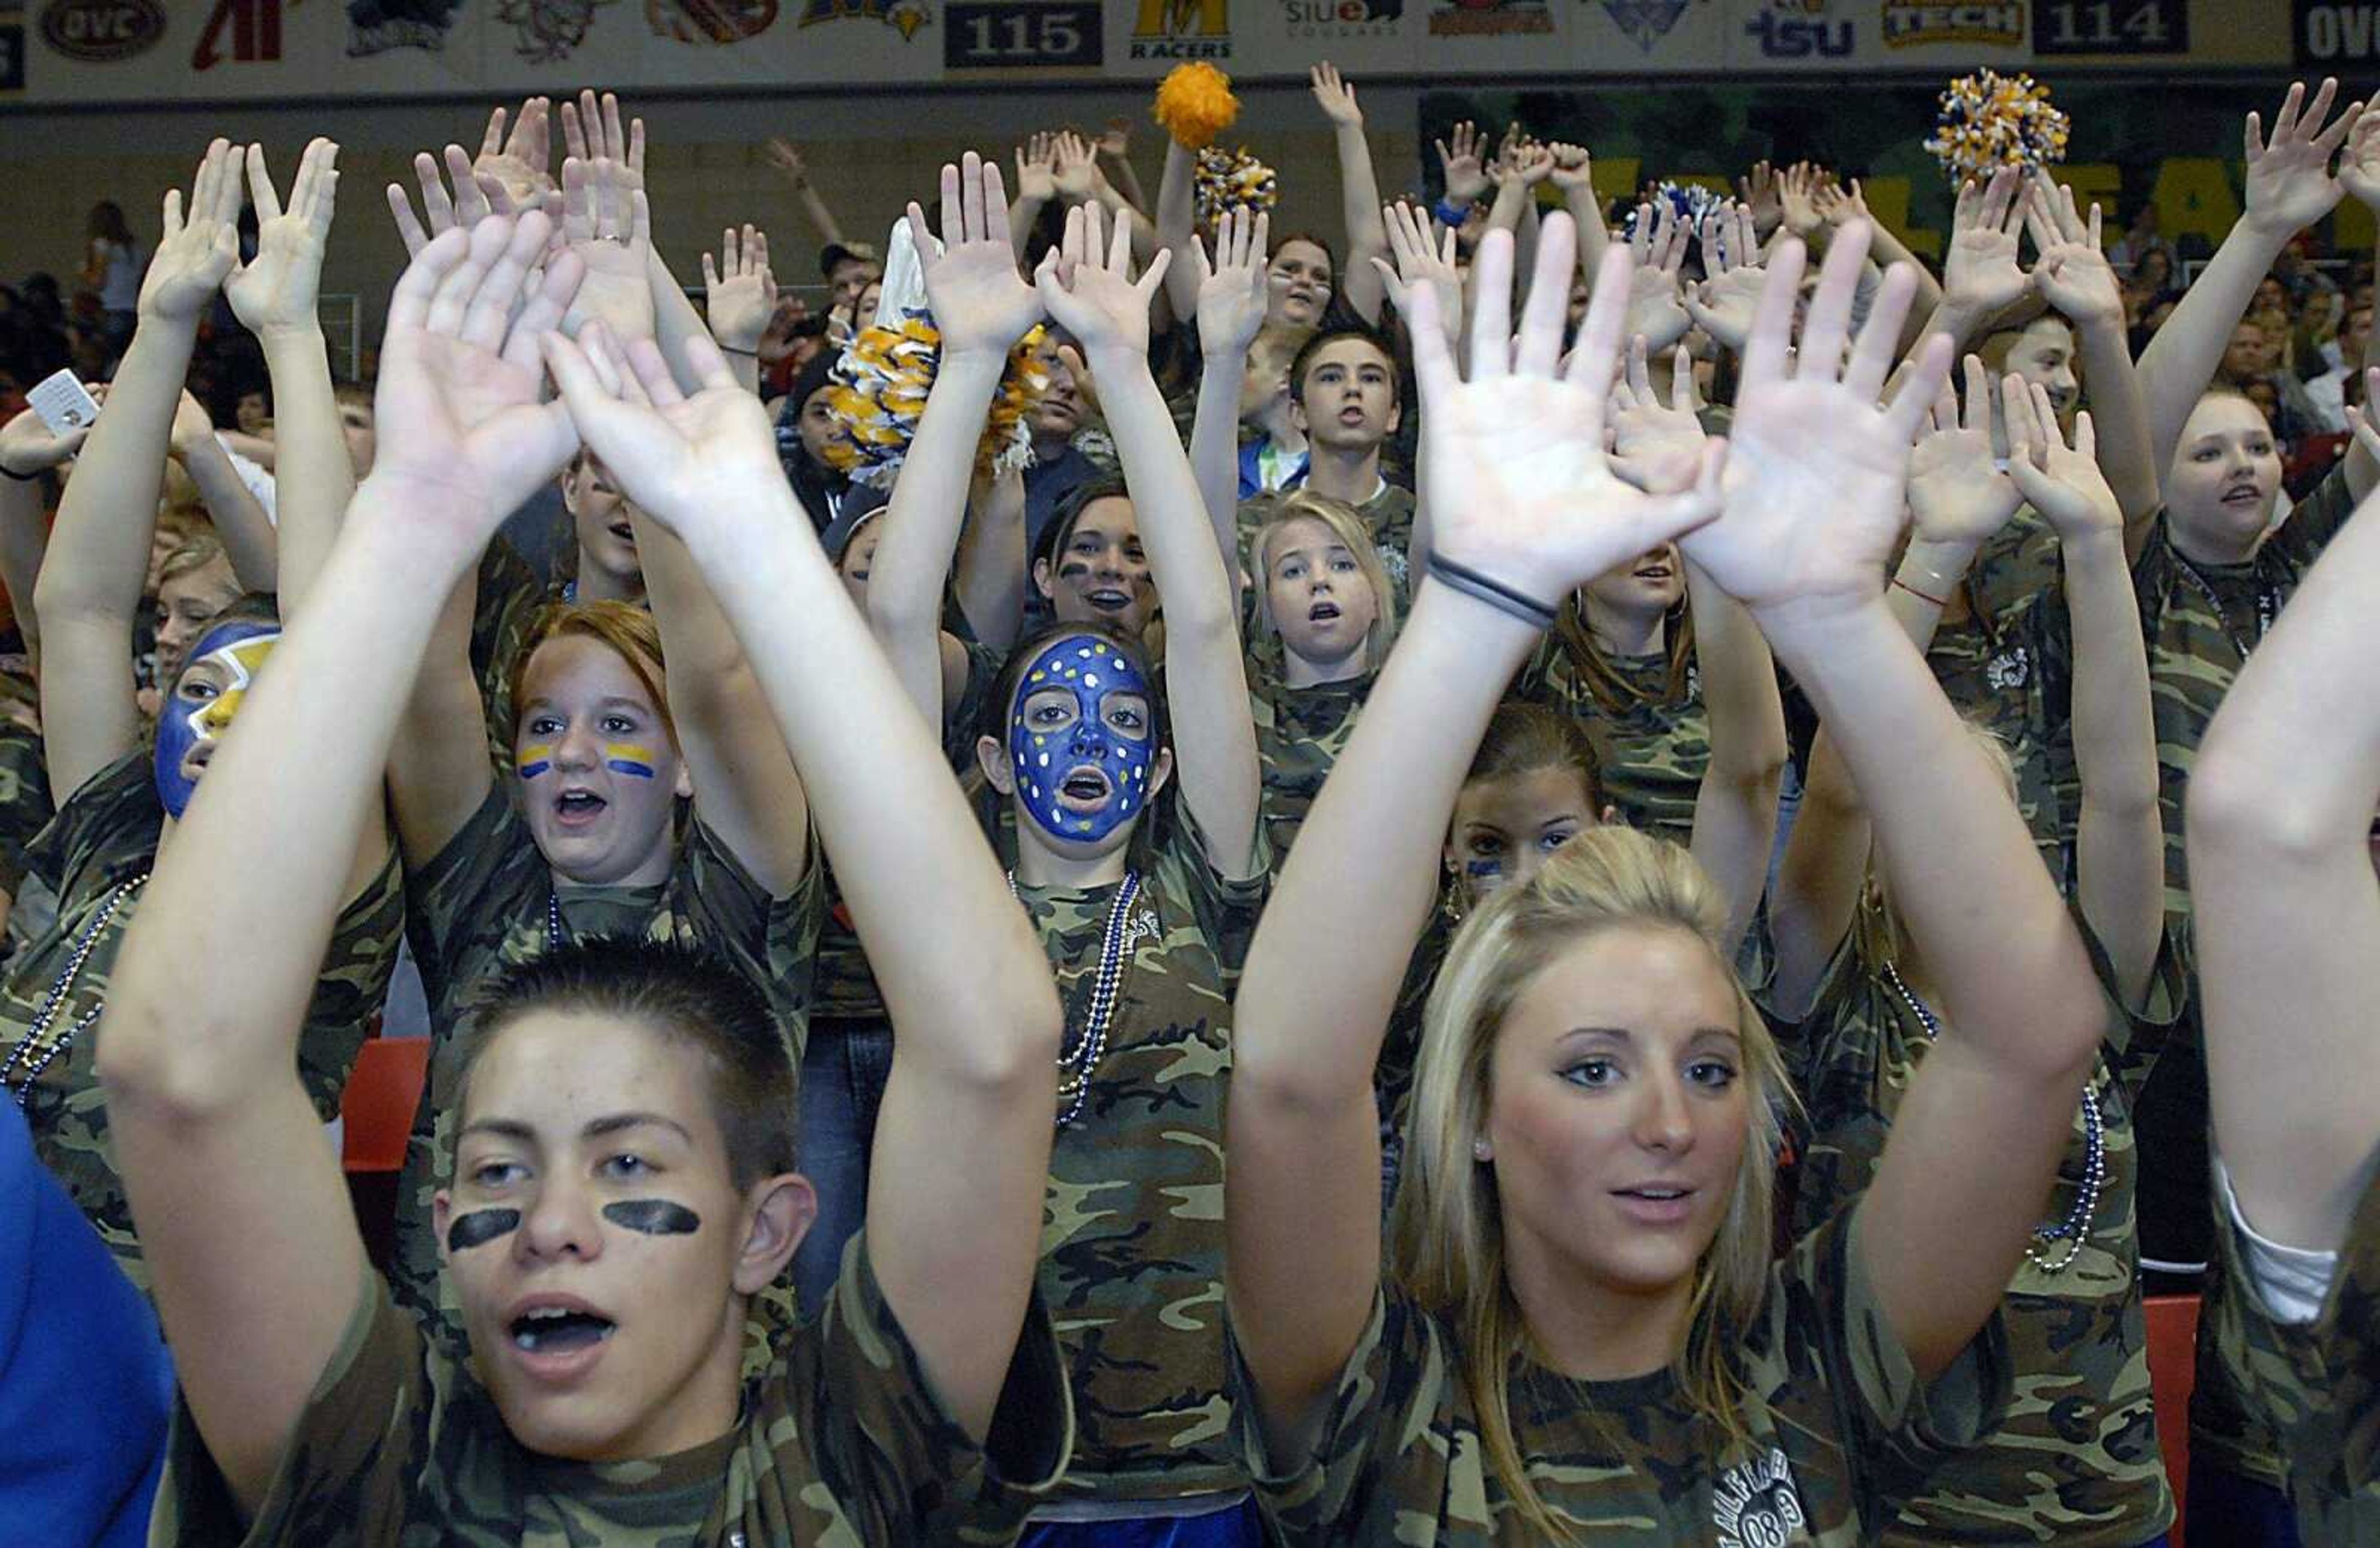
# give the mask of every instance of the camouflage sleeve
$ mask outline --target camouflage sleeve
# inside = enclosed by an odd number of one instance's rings
[[[2221,1359],[2252,1403],[2279,1433],[2301,1537],[2312,1545],[2380,1542],[2380,1175],[2368,1183],[2317,1317],[2310,1322],[2282,1322],[2244,1266],[2247,1257],[2246,1228],[2217,1163],[2218,1249],[2232,1287],[2219,1307],[2214,1336]]]
[[[2268,541],[2294,562],[2301,573],[2310,567],[2355,510],[2356,502],[2348,487],[2344,459],[2304,500],[2296,503],[2289,515]]]
[[[937,1397],[929,1373],[874,1276],[863,1228],[845,1246],[840,1276],[820,1321],[803,1331],[762,1379],[760,1433],[770,1437],[779,1493],[808,1502],[814,1479],[858,1530],[858,1543],[1012,1544],[1034,1506],[1057,1487],[1072,1448],[1075,1411],[1052,1324],[1037,1291],[1031,1301],[988,1435],[978,1446]],[[796,1416],[791,1427],[769,1421],[777,1415]]]
[[[789,1041],[788,1052],[798,1070],[807,1039],[820,934],[824,913],[821,851],[813,829],[801,877],[784,896],[772,899],[699,817],[695,818],[686,840],[685,862],[692,880],[692,905],[701,921],[700,935],[705,943],[735,963],[770,1004]]]
[[[85,893],[99,891],[148,867],[153,857],[164,813],[155,792],[149,749],[131,751],[90,778],[70,795],[48,828],[37,837],[35,850],[46,853],[62,913]]]
[[[1220,874],[1205,836],[1199,832],[1187,807],[1178,798],[1170,804],[1173,819],[1167,829],[1168,844],[1160,862],[1176,869],[1204,934],[1211,944],[1225,976],[1227,991],[1234,988],[1270,887],[1271,871],[1269,837],[1261,819],[1255,824],[1251,862],[1255,874],[1242,880],[1228,879]]]
[[[2014,1393],[2013,1361],[2002,1312],[1997,1310],[1957,1360],[1929,1383],[1922,1383],[1876,1296],[1860,1240],[1864,1210],[1854,1206],[1801,1240],[1772,1272],[1757,1364],[1783,1361],[1789,1389],[1824,1392],[1853,1480],[1860,1517],[1871,1524],[1889,1521],[1901,1506],[1921,1494],[1939,1463],[1997,1432]]]
[[[299,1075],[319,1117],[326,1123],[339,1116],[342,1094],[371,1022],[386,999],[404,925],[404,893],[394,845],[380,870],[340,914],[316,983],[299,1040],[298,1055]]]
[[[1260,1509],[1276,1538],[1291,1542],[1352,1542],[1358,1522],[1385,1518],[1386,1513],[1369,1494],[1385,1489],[1399,1501],[1439,1502],[1446,1469],[1455,1352],[1444,1347],[1439,1324],[1410,1299],[1385,1282],[1376,1292],[1371,1314],[1336,1384],[1306,1456],[1275,1457],[1266,1439],[1254,1385],[1233,1336],[1227,1336],[1228,1375],[1234,1444],[1248,1472]],[[1411,1541],[1437,1542],[1434,1520],[1429,1534]]]
[[[2122,1086],[2128,1107],[2135,1105],[2168,1041],[2183,1031],[2190,1006],[2191,975],[2182,959],[2176,923],[2169,915],[2163,925],[2143,1006],[2137,1012],[2127,1008],[2106,951],[2084,917],[2079,900],[2070,900],[2070,910],[2107,1002],[2107,1030],[2103,1041],[2103,1054],[2108,1068]]]
[[[28,851],[33,840],[55,815],[47,780],[44,747],[40,734],[11,720],[0,720],[0,889],[12,895],[18,891],[29,866]]]
[[[492,760],[502,775],[510,773],[513,746],[509,678],[514,661],[548,595],[531,566],[510,543],[499,536],[484,552],[478,574],[470,651],[473,669],[481,684]]]
[[[164,1476],[151,1522],[150,1548],[358,1548],[395,1542],[408,1508],[408,1483],[428,1460],[429,1437],[436,1428],[437,1394],[448,1388],[413,1321],[394,1306],[379,1276],[367,1273],[349,1324],[310,1398],[261,1508],[244,1531],[239,1512],[186,1403],[177,1401],[170,1433]]]
[[[405,895],[408,936],[433,1014],[454,1003],[486,954],[480,948],[490,937],[500,940],[505,925],[529,909],[542,908],[552,888],[551,873],[503,788],[510,776],[500,774],[479,809],[439,853],[407,877]]]

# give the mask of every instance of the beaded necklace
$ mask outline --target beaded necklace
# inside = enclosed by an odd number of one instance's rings
[[[2223,633],[2244,664],[2253,644],[2260,644],[2273,623],[2280,606],[2275,587],[2259,581],[2256,590],[2256,633],[2254,642],[2243,641],[2232,625],[2229,612],[2197,566],[2176,548],[2171,550],[2180,573],[2206,603]]]
[[[557,891],[550,889],[547,914],[547,943],[550,950],[559,950],[563,944],[563,929],[559,911]]]
[[[1119,886],[1105,922],[1101,950],[1086,1022],[1080,1034],[1072,1034],[1058,1057],[1060,1102],[1063,1105],[1055,1124],[1062,1129],[1071,1125],[1079,1115],[1087,1098],[1089,1076],[1103,1056],[1118,998],[1123,963],[1124,925],[1141,885],[1137,871],[1127,871]],[[1012,869],[1007,877],[1013,898],[1019,898],[1017,879]]]
[[[91,1026],[104,1010],[104,997],[61,1033],[52,1033],[55,1016],[76,983],[101,934],[135,891],[144,885],[151,873],[147,871],[116,886],[86,925],[66,965],[47,993],[28,1033],[0,1067],[0,1082],[10,1084],[20,1110],[26,1107],[32,1087],[50,1063]]]
[[[2059,1273],[2075,1262],[2093,1228],[2096,1208],[2106,1177],[2106,1154],[2103,1115],[2095,1093],[2087,1081],[2081,1099],[2086,1146],[2083,1179],[2065,1221],[2056,1227],[2037,1227],[2025,1247],[2025,1257],[2045,1273]],[[1883,970],[1892,988],[1918,1019],[1929,1042],[1938,1039],[1938,1018],[1910,990],[1893,964],[1886,963]],[[2064,1253],[2052,1263],[2035,1243],[2065,1243]]]

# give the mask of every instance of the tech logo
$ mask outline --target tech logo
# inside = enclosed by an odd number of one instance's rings
[[[1129,48],[1131,60],[1220,60],[1231,58],[1232,53],[1228,0],[1140,0]]]
[[[1920,0],[1882,0],[1881,19],[1884,41],[1888,47],[1898,48],[1944,43],[1975,43],[2012,47],[2023,44],[2027,16],[2023,5],[1994,0],[1984,3],[1944,4]]]

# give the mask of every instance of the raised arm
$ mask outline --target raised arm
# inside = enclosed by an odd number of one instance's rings
[[[636,502],[678,532],[735,627],[796,762],[898,1036],[877,1128],[867,1231],[873,1269],[936,1394],[972,1437],[986,1435],[1020,1335],[1038,1263],[1062,1020],[1045,957],[1007,889],[926,722],[914,712],[779,472],[769,417],[706,345],[694,345],[701,392],[683,398],[650,345],[634,345],[625,379],[556,337],[546,345],[553,369],[588,440]]]
[[[187,390],[180,393],[169,436],[168,454],[189,478],[231,563],[236,581],[242,590],[275,590],[278,540],[273,523],[232,463],[204,407]]]
[[[1044,208],[1056,197],[1054,138],[1046,131],[1038,131],[1014,150],[1015,187],[1009,209],[1010,237],[1013,249],[1020,255],[1026,251],[1028,241]]]
[[[1144,187],[1130,158],[1132,127],[1129,118],[1119,116],[1111,118],[1105,129],[1093,142],[1102,171],[1102,175],[1122,200],[1146,220],[1149,208]]]
[[[941,356],[914,441],[897,476],[870,569],[868,600],[868,622],[913,705],[938,729],[944,714],[946,676],[941,623],[945,589],[966,516],[967,500],[986,419],[1015,345],[1040,320],[1042,300],[1019,274],[1010,237],[1004,187],[998,166],[968,151],[958,165],[944,164],[941,184],[942,243],[937,244],[917,204],[908,207],[912,238],[924,268],[929,302],[941,337]]]
[[[134,614],[140,606],[171,428],[201,316],[237,259],[237,221],[241,202],[240,162],[228,141],[212,143],[194,180],[187,214],[180,189],[165,195],[162,237],[142,284],[136,332],[66,491],[36,588],[45,647],[42,682],[44,742],[51,788],[61,805],[96,772],[140,745],[141,731],[129,665]]]
[[[1864,222],[1836,233],[1791,364],[1788,348],[1803,255],[1791,239],[1771,257],[1768,290],[1746,353],[1721,520],[1685,539],[1687,553],[1752,609],[1779,657],[1809,692],[1872,813],[1895,906],[1929,967],[1954,1033],[1930,1049],[1894,1127],[1875,1181],[1859,1204],[1858,1239],[1882,1308],[1922,1378],[1947,1368],[1993,1313],[2051,1187],[2076,1100],[2104,1026],[2104,1002],[2086,955],[2014,806],[1884,601],[1878,577],[1900,527],[1912,436],[1948,369],[1948,340],[1931,340],[1888,407],[1876,407],[1915,284],[1904,270],[1888,274],[1844,364],[1850,316],[1868,241]]]
[[[1778,678],[1768,648],[1747,611],[1689,560],[1684,570],[1694,624],[1694,647],[1709,732],[1710,756],[1694,805],[1691,852],[1729,901],[1728,947],[1731,950],[1749,930],[1761,904],[1775,836],[1779,793],[1789,748]],[[1640,334],[1631,344],[1626,372],[1609,400],[1613,465],[1620,477],[1645,490],[1674,489],[1690,481],[1705,454],[1706,437],[1696,417],[1690,357],[1682,346],[1671,362],[1670,401],[1662,405],[1650,381],[1646,343]],[[1631,284],[1631,317],[1639,291]]]
[[[1253,874],[1260,776],[1237,625],[1236,591],[1220,559],[1190,464],[1148,363],[1148,305],[1169,264],[1164,254],[1136,284],[1131,278],[1128,234],[1120,229],[1109,243],[1095,205],[1070,211],[1064,248],[1046,258],[1036,279],[1050,317],[1080,341],[1098,381],[1100,403],[1119,456],[1166,622],[1165,686],[1175,749],[1178,800],[1195,823],[1220,874],[1233,880]]]
[[[733,226],[723,230],[718,258],[707,251],[701,259],[708,329],[747,392],[759,391],[759,344],[778,304],[778,295],[765,233],[747,223],[739,233]],[[683,358],[683,344],[672,354]],[[656,293],[657,316],[661,310],[661,296]],[[683,290],[674,292],[683,300]]]
[[[1269,297],[1267,272],[1269,215],[1245,209],[1227,210],[1214,233],[1216,253],[1211,262],[1195,236],[1190,244],[1198,272],[1197,312],[1202,366],[1189,452],[1204,505],[1226,572],[1236,589],[1243,582],[1237,536],[1239,496],[1239,400],[1249,349],[1264,323]]]
[[[1871,262],[1888,268],[1896,264],[1906,264],[1917,279],[1918,285],[1912,310],[1912,318],[1928,317],[1939,306],[1943,293],[1941,283],[1909,247],[1885,224],[1875,218],[1865,203],[1862,183],[1854,178],[1844,184],[1827,180],[1813,192],[1814,203],[1829,230],[1853,219],[1868,222],[1871,229]]]
[[[2268,1240],[2313,1251],[2338,1249],[2380,1150],[2380,1081],[2375,1081],[2370,1009],[2380,990],[2380,900],[2367,842],[2380,798],[2380,702],[2369,690],[2370,665],[2380,649],[2380,620],[2370,601],[2380,582],[2380,527],[2365,508],[2332,541],[2240,673],[2204,737],[2185,811],[2215,1137],[2243,1213]],[[2369,405],[2380,373],[2366,372],[2367,403],[2353,425],[2367,452],[2380,454]]]
[[[2260,115],[2251,112],[2244,126],[2245,212],[2143,351],[2139,361],[2156,468],[2167,470],[2190,412],[2214,376],[2229,337],[2281,249],[2296,233],[2326,216],[2341,198],[2341,186],[2331,171],[2331,158],[2359,120],[2362,103],[2350,103],[2325,127],[2338,82],[2325,79],[2308,103],[2302,83],[2292,84],[2274,119],[2269,143],[2260,134]],[[2130,543],[2136,554],[2146,529],[2137,527]]]
[[[1349,308],[1374,326],[1381,321],[1384,289],[1371,261],[1389,253],[1378,180],[1356,93],[1333,65],[1325,62],[1311,67],[1310,87],[1317,103],[1332,127],[1341,179],[1342,204],[1347,236],[1347,249],[1342,271],[1342,292]]]
[[[2148,426],[2146,402],[2130,348],[2120,288],[2101,245],[2100,212],[2095,202],[2085,217],[2076,207],[2072,190],[2038,173],[2033,183],[2026,218],[2039,254],[2031,275],[2046,300],[2074,327],[2096,437],[2099,466],[2129,525],[2144,527],[2161,504],[2159,474]]]
[[[2380,212],[2380,113],[2366,113],[2357,117],[2346,141],[2337,172],[2343,188],[2370,212]],[[2349,492],[2357,502],[2368,498],[2380,483],[2380,463],[2360,436],[2353,439],[2344,464]],[[2380,363],[2380,343],[2368,336],[2362,359],[2343,362],[2350,369],[2362,370]]]
[[[1252,946],[1235,1008],[1233,1092],[1227,1118],[1226,1279],[1234,1336],[1253,1379],[1265,1431],[1278,1456],[1297,1452],[1363,1330],[1378,1282],[1378,1127],[1370,1075],[1415,941],[1432,907],[1441,841],[1469,761],[1505,686],[1554,616],[1551,599],[1706,518],[1716,504],[1716,456],[1704,461],[1697,488],[1681,495],[1649,496],[1615,478],[1603,454],[1605,391],[1616,363],[1629,277],[1625,251],[1609,254],[1568,370],[1559,368],[1574,236],[1567,215],[1549,218],[1517,341],[1512,331],[1513,241],[1493,231],[1481,242],[1468,381],[1460,379],[1439,323],[1434,288],[1414,291],[1411,317],[1438,533],[1432,570],[1350,741],[1308,816]]]
[[[254,1512],[353,1313],[370,1271],[339,1168],[298,1077],[294,1051],[358,841],[380,802],[381,776],[439,599],[468,570],[498,523],[576,442],[559,405],[496,405],[481,391],[493,365],[535,382],[535,334],[560,320],[576,260],[558,260],[507,333],[507,324],[546,235],[544,215],[444,234],[407,271],[391,300],[378,392],[379,455],[310,605],[289,626],[208,769],[206,788],[164,850],[115,967],[97,1049],[111,1131],[182,1388],[204,1441],[242,1509]]]
[[[1157,248],[1171,255],[1164,292],[1172,317],[1182,324],[1196,317],[1196,270],[1189,252],[1195,242],[1196,213],[1196,152],[1169,139],[1154,218]]]
[[[2070,728],[2081,789],[2075,892],[2084,917],[2107,953],[2123,1003],[2138,1010],[2144,998],[2164,931],[2165,855],[2146,647],[2123,544],[2124,512],[2102,471],[2095,444],[2095,418],[2088,411],[2078,417],[2070,445],[2061,434],[2046,392],[2011,374],[2001,383],[2010,449],[2007,476],[2058,534],[2073,656]]]
[[[1912,524],[1911,537],[1885,596],[1892,616],[1921,655],[1929,647],[1951,595],[1961,586],[1981,546],[2012,519],[2023,499],[2012,479],[1994,466],[1989,381],[1978,357],[1964,361],[1964,403],[1944,383],[1908,462],[1905,496]],[[1797,1021],[1808,1010],[1832,959],[1852,925],[1867,876],[1872,834],[1869,813],[1830,729],[1822,724],[1813,751],[1803,800],[1784,851],[1768,917],[1777,957],[1768,1006],[1777,1015]]]
[[[1977,340],[1985,326],[2022,300],[2033,284],[2019,260],[2020,240],[2027,202],[2023,178],[2014,168],[2001,168],[1980,188],[1972,180],[1961,184],[1954,204],[1952,236],[1946,253],[1940,297],[1920,340],[1939,333],[1950,336],[1955,350],[1962,352]]]
[[[819,235],[822,245],[841,244],[845,240],[842,226],[809,177],[806,156],[799,149],[782,138],[771,138],[767,148],[771,164],[785,178],[805,215]]]
[[[246,170],[259,221],[259,254],[229,277],[224,288],[237,316],[261,341],[273,387],[276,433],[277,589],[284,620],[299,608],[328,557],[356,485],[354,470],[333,386],[318,309],[320,273],[334,217],[338,146],[319,138],[306,147],[285,207],[273,182],[261,147],[249,146]]]
[[[41,654],[35,596],[36,581],[47,546],[49,526],[44,500],[47,474],[79,453],[91,430],[88,425],[54,435],[37,413],[27,407],[0,428],[0,587],[6,589],[18,632],[38,678]]]

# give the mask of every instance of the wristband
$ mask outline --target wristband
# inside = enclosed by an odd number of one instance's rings
[[[1551,628],[1556,621],[1555,610],[1488,576],[1445,559],[1434,551],[1427,557],[1427,574],[1454,589],[1541,632]]]
[[[44,476],[46,470],[25,474],[18,473],[0,464],[0,475],[13,481],[23,483],[39,482]]]
[[[1434,214],[1440,224],[1451,229],[1460,228],[1476,206],[1475,201],[1457,204],[1449,197],[1440,200],[1434,208]]]
[[[1934,597],[1904,583],[1896,574],[1889,584],[1903,590],[1939,610],[1947,611],[1948,603],[1946,599]]]

